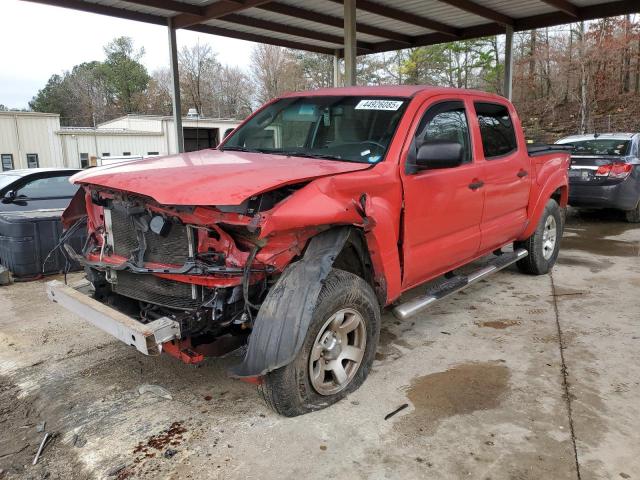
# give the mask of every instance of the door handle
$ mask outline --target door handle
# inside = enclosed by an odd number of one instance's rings
[[[526,177],[528,174],[528,172],[526,170],[522,169],[517,173],[517,177],[522,178]]]
[[[480,188],[484,185],[484,182],[480,180],[476,180],[474,181],[468,185],[469,188],[474,191]]]

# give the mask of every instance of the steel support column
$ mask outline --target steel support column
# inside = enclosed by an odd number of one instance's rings
[[[337,87],[341,86],[341,78],[340,80],[341,75],[340,66],[341,54],[340,50],[336,49],[334,53],[333,60],[333,87]]]
[[[184,153],[184,139],[182,123],[181,108],[181,104],[178,63],[178,55],[176,37],[176,30],[173,25],[173,19],[168,17],[169,54],[170,52],[170,65],[172,84],[172,101],[174,126],[176,138],[176,143],[177,153]],[[166,152],[170,154],[175,152]]]
[[[512,91],[513,61],[513,56],[512,52],[513,48],[513,26],[506,26],[505,47],[504,77],[503,95],[510,100],[512,99]]]
[[[344,81],[344,86],[352,86],[356,85],[356,0],[344,0],[344,60],[345,64]]]

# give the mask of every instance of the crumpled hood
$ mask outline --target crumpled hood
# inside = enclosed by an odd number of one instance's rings
[[[212,149],[89,169],[74,175],[70,180],[75,183],[95,185],[148,196],[164,205],[238,205],[251,196],[286,185],[311,180],[319,177],[366,169],[371,165],[357,163],[267,154],[212,150]]]

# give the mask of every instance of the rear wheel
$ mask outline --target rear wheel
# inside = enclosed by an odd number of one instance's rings
[[[559,245],[563,229],[563,217],[558,203],[554,200],[550,199],[547,204],[536,229],[532,236],[526,240],[515,243],[514,248],[525,248],[528,252],[528,256],[517,262],[518,269],[526,274],[540,275],[548,273],[556,262],[559,251]]]
[[[640,223],[640,201],[639,201],[635,208],[631,210],[625,211],[625,215],[627,222],[632,223]]]
[[[319,296],[304,343],[293,362],[266,375],[259,388],[268,406],[281,415],[292,417],[327,407],[358,388],[366,379],[373,361],[379,336],[380,320],[380,309],[372,288],[360,277],[345,271],[334,269],[328,277]]]

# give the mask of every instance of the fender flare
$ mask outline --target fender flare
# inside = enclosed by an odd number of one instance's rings
[[[561,208],[565,206],[568,195],[568,185],[565,174],[565,180],[560,180],[554,176],[547,181],[539,194],[532,214],[526,228],[517,240],[524,240],[530,237],[534,232],[537,227],[548,201],[558,189],[564,189],[562,193],[562,197],[559,203]]]
[[[284,366],[292,362],[302,346],[308,330],[319,294],[336,258],[344,246],[352,228],[346,226],[331,229],[318,234],[310,240],[302,259],[288,266],[275,284],[268,293],[258,312],[243,361],[229,370],[232,377],[253,377],[260,376]]]

